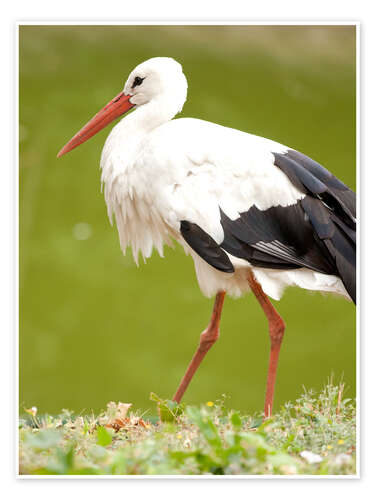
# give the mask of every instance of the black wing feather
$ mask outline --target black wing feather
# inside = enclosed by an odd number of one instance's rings
[[[321,247],[315,239],[310,223],[306,218],[300,203],[286,207],[277,206],[266,210],[260,210],[253,205],[247,212],[241,213],[239,218],[233,221],[227,217],[225,213],[221,210],[221,221],[224,231],[224,240],[221,246],[231,254],[229,243],[235,239],[257,252],[256,256],[237,253],[237,257],[244,258],[254,265],[253,257],[265,263],[262,267],[291,269],[299,267],[307,267],[316,271],[331,274],[333,270],[331,263],[321,256]],[[273,267],[272,262],[278,265]]]
[[[330,172],[321,165],[305,155],[294,150],[289,150],[287,155],[301,165],[330,189],[341,203],[347,207],[353,217],[356,218],[356,197],[354,192],[345,185],[342,181],[337,178]]]
[[[295,186],[304,193],[308,193],[320,199],[329,207],[351,228],[355,229],[355,193],[327,170],[316,162],[298,152],[290,149],[286,154],[273,153],[275,160],[275,165],[279,167],[288,177]]]
[[[213,238],[196,224],[185,221],[181,221],[180,228],[181,233],[186,242],[193,248],[198,255],[215,268],[223,272],[232,273],[234,272],[234,268],[229,258],[222,248],[217,244]]]
[[[339,276],[354,303],[356,299],[356,244],[355,193],[318,163],[296,151],[290,150],[285,154],[274,153],[275,165],[283,171],[294,185],[306,195],[303,199],[290,206],[275,206],[263,211],[253,206],[233,221],[221,209],[221,222],[224,232],[224,241],[219,245],[209,235],[196,224],[185,221],[181,221],[181,233],[187,243],[207,262],[218,270],[226,272],[234,272],[233,266],[227,254],[246,260],[254,266],[273,269],[293,269],[305,267],[321,273]]]

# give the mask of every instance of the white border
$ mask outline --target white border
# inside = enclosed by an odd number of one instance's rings
[[[360,83],[360,21],[255,21],[251,22],[237,21],[132,21],[125,22],[105,21],[26,21],[15,22],[16,51],[15,80],[17,84],[16,91],[15,114],[18,118],[19,85],[18,72],[19,62],[19,26],[34,25],[55,26],[62,25],[103,26],[140,26],[177,25],[182,26],[189,25],[210,26],[214,25],[243,26],[270,26],[287,25],[320,26],[343,25],[356,26],[356,172],[357,192],[360,193]],[[182,475],[145,475],[139,476],[89,475],[81,476],[21,475],[17,474],[18,479],[47,479],[51,480],[72,479],[84,480],[89,479],[130,479],[134,480],[151,479],[157,480],[170,479],[198,479],[202,480],[255,479],[259,480],[270,479],[315,479],[360,479],[360,457],[361,453],[360,438],[360,406],[358,402],[357,419],[357,437],[356,474],[350,475],[246,475],[220,476]],[[360,402],[360,307],[358,307],[356,318],[356,389],[357,401]],[[18,237],[19,226],[18,199],[18,190],[16,190],[16,204],[15,208],[16,220],[16,241],[17,263],[19,258]],[[15,376],[17,392],[15,415],[18,415],[19,401],[19,359],[16,355],[16,372]],[[18,295],[15,286],[16,322],[16,347],[19,345],[19,330]],[[357,270],[357,276],[358,304],[360,304],[361,283],[360,278],[360,259],[358,259]],[[17,167],[15,175],[14,186],[18,185],[19,165],[19,150],[16,146],[16,157]],[[17,472],[19,459],[18,454],[19,447],[18,434],[16,431],[16,470]],[[18,145],[18,121],[15,119],[15,144]],[[15,275],[18,284],[18,266],[16,266]],[[360,215],[360,204],[357,200],[357,209]],[[360,239],[360,226],[359,228],[359,241]],[[18,352],[17,348],[13,351]]]
[[[223,25],[234,26],[276,26],[281,25],[294,26],[335,26],[333,25],[342,26],[360,26],[360,21],[250,21],[214,21],[210,20],[204,21],[143,21],[145,20],[123,22],[113,21],[39,21],[21,20],[16,22],[16,26],[29,25],[41,25],[54,26],[58,25],[89,26],[160,26],[168,25],[177,26],[219,26]]]
[[[16,163],[17,167],[14,171],[14,181],[15,194],[14,198],[15,202],[14,210],[15,218],[14,224],[15,228],[15,247],[16,263],[14,271],[15,282],[14,293],[15,325],[14,345],[15,359],[15,382],[17,395],[16,399],[15,416],[15,422],[19,421],[19,282],[19,195],[19,180],[20,176],[19,155],[19,67],[19,25],[16,26],[15,33],[15,45],[14,49],[15,65],[14,69],[15,73],[14,80],[16,84],[15,89],[14,116],[14,147]],[[17,428],[16,435],[16,469],[18,477],[22,477],[18,474],[19,460],[19,433]]]
[[[356,438],[357,444],[356,465],[357,477],[361,477],[361,391],[361,336],[362,332],[361,327],[361,250],[361,217],[362,213],[361,208],[361,175],[362,171],[361,166],[361,74],[361,28],[359,22],[356,26],[356,183],[357,201],[356,205],[358,222],[357,227],[358,231],[359,253],[357,254],[356,271],[357,281],[356,285],[357,289],[356,335],[356,399],[357,403],[356,426]]]

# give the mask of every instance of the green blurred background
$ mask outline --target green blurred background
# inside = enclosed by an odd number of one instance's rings
[[[151,390],[163,397],[172,397],[211,314],[212,302],[202,296],[196,282],[192,260],[186,257],[180,248],[167,249],[164,260],[156,255],[137,269],[129,253],[124,259],[120,250],[116,229],[110,227],[100,186],[99,157],[110,127],[59,161],[55,155],[68,139],[122,88],[129,72],[140,62],[154,56],[171,56],[182,64],[189,83],[188,100],[181,115],[196,117],[264,136],[293,147],[319,161],[351,187],[355,189],[355,26],[20,26],[20,408],[36,405],[41,412],[59,412],[63,407],[78,411],[101,410],[111,400],[134,403],[134,407],[153,408],[148,396]],[[355,307],[345,300],[290,288],[276,306],[288,324],[280,360],[275,402],[276,406],[301,394],[302,386],[320,388],[333,371],[337,379],[343,374],[351,398],[355,393]],[[231,397],[227,404],[243,411],[262,410],[269,345],[266,321],[255,299],[249,295],[239,300],[227,300],[224,310],[220,339],[205,360],[185,395],[185,401],[192,404],[216,399],[224,393]]]

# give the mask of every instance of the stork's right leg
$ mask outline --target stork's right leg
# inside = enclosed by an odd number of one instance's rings
[[[266,392],[264,412],[264,418],[270,418],[272,411],[274,396],[274,392],[279,354],[284,334],[285,324],[283,320],[276,310],[251,271],[250,270],[248,277],[248,282],[250,287],[262,308],[267,318],[269,324],[270,348],[270,352]]]
[[[225,291],[217,292],[211,320],[208,326],[200,336],[200,343],[187,369],[173,398],[178,404],[181,400],[192,378],[203,359],[209,350],[219,337],[219,326],[222,309],[225,296]]]

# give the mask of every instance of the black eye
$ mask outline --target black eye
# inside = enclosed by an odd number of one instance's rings
[[[142,83],[145,78],[142,78],[138,76],[136,77],[135,78],[131,88],[133,88],[137,86],[142,84]]]

